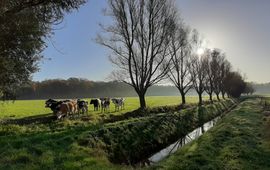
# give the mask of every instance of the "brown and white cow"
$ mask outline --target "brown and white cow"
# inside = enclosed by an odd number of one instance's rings
[[[61,105],[60,103],[59,111],[56,113],[57,119],[61,119],[63,117],[68,116],[68,115],[70,112],[71,111],[70,106],[68,103],[62,103]]]
[[[63,117],[68,116],[73,114],[78,113],[78,108],[77,101],[75,100],[64,100],[66,101],[60,104],[58,112],[56,114],[57,118],[59,119]]]

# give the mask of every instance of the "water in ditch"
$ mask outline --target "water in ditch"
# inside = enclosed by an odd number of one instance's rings
[[[170,155],[174,153],[180,148],[197,138],[199,137],[205,132],[212,128],[221,117],[216,117],[216,118],[206,123],[202,126],[196,129],[187,135],[183,138],[180,139],[176,142],[172,144],[158,152],[153,155],[147,160],[152,164],[156,163],[162,160]]]

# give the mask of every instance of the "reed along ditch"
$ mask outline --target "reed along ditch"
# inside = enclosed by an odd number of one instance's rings
[[[149,116],[148,117],[134,118],[122,121],[106,124],[103,127],[96,131],[88,132],[82,135],[78,142],[80,145],[104,150],[107,154],[108,159],[113,163],[118,164],[136,165],[141,162],[145,162],[149,158],[165,148],[178,141],[182,138],[186,136],[191,132],[199,127],[221,115],[237,105],[237,101],[229,99],[220,102],[182,110],[178,112],[166,113],[162,113]]]

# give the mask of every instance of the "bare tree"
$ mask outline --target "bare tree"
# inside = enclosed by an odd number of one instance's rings
[[[245,93],[247,95],[252,95],[255,91],[255,87],[254,89],[253,83],[249,82],[246,82],[246,86],[245,89],[243,93]]]
[[[190,72],[193,84],[193,87],[196,91],[199,97],[199,105],[203,104],[202,103],[202,95],[205,90],[206,75],[207,61],[205,57],[204,56],[198,57],[200,56],[194,56],[190,65]]]
[[[220,88],[221,90],[222,98],[225,99],[226,88],[225,90],[226,79],[231,72],[232,72],[232,68],[231,63],[227,60],[226,59],[222,62],[221,67],[221,80],[220,84],[221,88]]]
[[[220,100],[219,95],[221,93],[222,85],[222,62],[223,64],[225,60],[225,56],[226,55],[222,54],[221,50],[217,49],[213,49],[212,54],[212,62],[211,66],[214,71],[213,73],[213,77],[214,93],[215,93],[218,100]]]
[[[118,80],[122,81],[132,86],[138,94],[140,101],[140,106],[142,109],[146,107],[145,94],[148,88],[166,78],[171,61],[168,48],[169,48],[169,39],[174,30],[177,11],[173,2],[169,0],[151,0],[147,1],[141,0],[108,0],[110,10],[107,14],[112,17],[113,23],[109,26],[102,26],[105,34],[97,36],[97,42],[102,45],[109,48],[113,52],[110,58],[111,62],[119,68],[114,74]]]
[[[177,26],[176,29],[175,34],[172,34],[170,46],[172,61],[172,66],[168,72],[168,76],[171,81],[179,91],[181,95],[182,100],[182,104],[186,104],[186,100],[185,96],[190,89],[192,88],[191,83],[192,85],[192,82],[189,70],[189,66],[191,58],[192,52],[191,37],[191,33],[189,28],[185,26],[181,21]]]
[[[206,49],[204,53],[204,55],[206,62],[206,77],[205,90],[208,95],[209,95],[209,99],[212,103],[213,100],[212,95],[213,97],[214,89],[214,77],[215,79],[214,75],[215,71],[213,65],[212,55],[212,51],[210,49]]]
[[[193,30],[192,35],[192,48],[193,50],[192,57],[191,61],[189,65],[189,70],[191,77],[192,82],[192,86],[195,90],[197,93],[199,97],[199,105],[203,104],[202,103],[202,95],[205,90],[206,73],[207,63],[207,59],[203,54],[202,56],[198,54],[198,50],[201,49],[202,45],[202,39],[197,31],[198,30]]]

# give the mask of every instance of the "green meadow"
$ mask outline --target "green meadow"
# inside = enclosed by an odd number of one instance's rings
[[[165,113],[148,115],[136,118],[129,117],[129,118],[111,123],[105,123],[92,118],[96,116],[100,117],[105,114],[113,114],[120,115],[125,112],[131,111],[137,109],[139,105],[138,98],[126,98],[126,109],[120,112],[114,112],[114,107],[111,106],[111,113],[106,113],[94,112],[91,106],[88,114],[77,118],[66,118],[62,120],[57,120],[47,123],[42,123],[18,124],[14,123],[0,124],[0,169],[81,169],[100,170],[113,169],[117,170],[146,169],[266,169],[270,167],[270,136],[269,132],[270,124],[270,109],[266,112],[260,99],[256,98],[248,99],[240,104],[233,110],[223,117],[212,129],[196,140],[180,149],[174,154],[157,164],[151,166],[141,167],[140,165],[130,166],[123,164],[113,163],[109,158],[113,152],[116,159],[119,155],[127,155],[135,153],[137,145],[139,152],[143,147],[143,141],[151,141],[155,144],[158,144],[154,141],[166,142],[170,133],[177,132],[178,126],[184,128],[193,128],[194,121],[198,121],[197,113],[201,110],[196,107],[183,110],[177,113]],[[25,118],[50,113],[50,110],[44,108],[44,100],[29,100],[5,103],[1,105],[1,120],[8,119]],[[175,105],[180,104],[180,97],[147,97],[148,106],[155,108],[156,106]],[[222,110],[226,101],[203,105],[204,118],[214,116],[218,110]],[[188,97],[188,103],[197,103],[197,97]],[[112,152],[111,153],[106,151],[106,146],[111,146]],[[130,154],[128,148],[134,148]]]
[[[108,158],[106,152],[98,147],[91,147],[83,145],[82,141],[86,139],[88,133],[96,131],[107,125],[97,121],[91,117],[106,115],[110,113],[93,112],[93,108],[90,107],[88,115],[84,115],[84,117],[90,118],[85,120],[80,118],[67,118],[63,120],[58,120],[47,123],[41,123],[19,124],[16,123],[0,124],[0,169],[83,169],[133,169],[131,166],[119,165],[111,163]],[[29,100],[25,101],[18,101],[5,103],[1,104],[1,116],[0,120],[23,118],[27,119],[32,116],[38,116],[44,114],[51,113],[50,109],[44,108],[44,104],[45,100]],[[180,97],[147,97],[148,106],[154,107],[168,105],[176,105],[180,103]],[[139,105],[138,98],[126,98],[126,109],[120,112],[114,112],[114,108],[111,104],[111,111],[115,114],[119,115],[119,114],[137,109]],[[121,126],[122,123],[127,122],[140,121],[140,119],[133,118],[114,123],[117,126]],[[188,103],[197,103],[197,97],[188,97],[187,99]],[[149,120],[146,118],[141,118],[141,120]]]
[[[15,101],[11,101],[5,102],[0,104],[0,118],[20,118],[29,116],[33,116],[51,113],[51,112],[50,108],[45,108],[45,100],[17,100]],[[147,106],[149,107],[153,107],[171,105],[176,105],[180,104],[181,100],[180,96],[159,96],[155,97],[146,97]],[[125,103],[125,109],[119,112],[115,112],[115,109],[113,104],[111,102],[110,109],[110,113],[117,114],[131,111],[135,110],[139,108],[139,99],[136,97],[127,97]],[[187,103],[194,103],[198,102],[198,97],[196,96],[188,96],[187,99]],[[89,110],[88,114],[98,114],[101,112],[99,111],[93,111],[93,105],[89,105]],[[85,99],[89,102],[91,100],[89,99]],[[206,100],[209,98],[205,97],[204,99]]]

